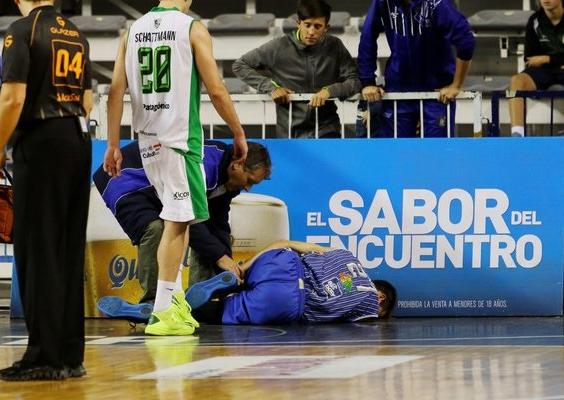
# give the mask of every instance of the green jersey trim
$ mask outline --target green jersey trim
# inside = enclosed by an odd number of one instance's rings
[[[176,7],[167,8],[165,7],[154,7],[149,11],[152,12],[158,12],[175,11],[181,11]]]

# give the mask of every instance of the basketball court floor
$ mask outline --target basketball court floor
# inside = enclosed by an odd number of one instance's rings
[[[144,337],[143,325],[131,326],[124,320],[87,319],[86,377],[58,382],[0,382],[0,399],[97,399],[243,399],[247,400],[302,399],[418,399],[528,399],[543,400],[564,399],[564,322],[559,318],[406,318],[355,324],[300,325],[259,327],[245,326],[203,326],[193,337]],[[18,359],[25,349],[26,333],[23,320],[10,320],[6,314],[0,314],[0,368]]]

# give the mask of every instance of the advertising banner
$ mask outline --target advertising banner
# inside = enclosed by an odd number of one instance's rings
[[[357,256],[371,277],[390,281],[398,289],[398,305],[395,315],[406,316],[558,315],[562,313],[564,255],[564,138],[534,138],[521,140],[496,139],[361,140],[272,140],[267,142],[273,161],[272,179],[257,186],[252,191],[279,198],[286,203],[289,213],[291,238],[349,250]]]
[[[371,278],[389,280],[398,290],[397,316],[497,316],[562,315],[563,297],[564,239],[564,138],[541,138],[521,139],[494,138],[490,139],[364,140],[269,140],[264,142],[270,151],[273,163],[272,178],[253,188],[253,193],[269,196],[268,204],[276,204],[288,217],[275,214],[275,219],[289,225],[290,238],[349,250],[357,256]],[[101,164],[106,142],[96,141],[94,145],[93,169]],[[261,219],[268,218],[269,213],[261,212],[254,217]],[[100,261],[104,266],[94,268],[108,271],[107,262]],[[253,212],[245,212],[244,219],[253,218]],[[269,226],[263,221],[259,221],[258,226]]]

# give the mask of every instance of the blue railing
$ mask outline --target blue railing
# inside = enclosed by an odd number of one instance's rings
[[[500,99],[510,99],[520,97],[524,98],[524,106],[525,110],[524,115],[524,120],[525,136],[527,136],[527,99],[549,99],[550,103],[550,135],[554,137],[554,103],[555,99],[564,99],[564,91],[558,90],[553,90],[549,91],[518,91],[514,92],[510,91],[495,91],[491,92],[491,112],[492,118],[488,132],[488,136],[496,137],[500,135]]]

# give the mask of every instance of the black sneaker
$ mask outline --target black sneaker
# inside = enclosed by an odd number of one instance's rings
[[[13,365],[10,370],[0,375],[0,379],[8,381],[21,381],[44,380],[61,380],[65,379],[69,376],[66,368],[57,368],[49,366],[31,366],[25,367],[20,365],[15,367]]]
[[[65,368],[68,374],[68,377],[73,378],[79,378],[84,376],[87,374],[86,370],[82,364],[79,365],[75,367],[67,367]]]

